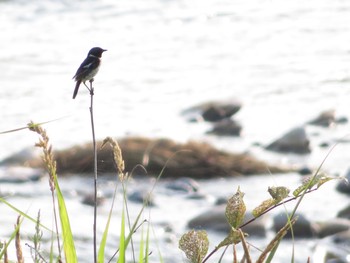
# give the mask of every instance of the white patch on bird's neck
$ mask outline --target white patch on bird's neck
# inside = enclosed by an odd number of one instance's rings
[[[92,54],[90,54],[89,57],[100,58]]]

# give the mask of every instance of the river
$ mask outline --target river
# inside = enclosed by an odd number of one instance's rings
[[[0,23],[1,39],[0,68],[1,76],[0,103],[2,107],[0,132],[25,126],[30,120],[41,122],[58,119],[45,126],[55,149],[61,149],[91,140],[91,133],[89,109],[90,98],[86,89],[81,87],[76,100],[71,99],[74,87],[73,75],[91,47],[100,46],[108,50],[103,55],[101,69],[95,80],[94,112],[97,138],[135,136],[164,137],[183,142],[191,139],[210,142],[219,148],[235,152],[248,151],[267,161],[315,167],[320,164],[334,143],[348,140],[349,124],[324,129],[307,126],[313,149],[311,154],[302,156],[273,154],[251,145],[257,142],[265,145],[289,130],[305,123],[325,110],[335,109],[339,116],[349,117],[350,85],[350,2],[343,0],[278,1],[274,0],[251,0],[247,1],[211,0],[102,0],[70,1],[66,0],[30,1],[0,1]],[[233,98],[242,101],[243,107],[234,118],[243,125],[243,135],[238,138],[221,138],[205,135],[208,123],[187,123],[181,115],[181,111],[198,103]],[[23,130],[0,135],[0,159],[35,143],[38,137],[29,131]],[[348,168],[350,147],[348,143],[341,143],[333,151],[323,166],[331,173],[343,175]],[[32,184],[17,185],[1,185],[2,189],[16,188],[16,193],[23,193],[26,199],[16,198],[14,203],[32,211],[41,206],[35,202],[41,198],[33,196],[28,205],[22,203],[30,196]],[[314,198],[328,203],[324,193],[330,191],[336,203],[331,213],[311,209],[315,213],[322,214],[321,218],[332,216],[348,200],[336,194],[331,184],[320,191],[326,191]],[[63,179],[63,184],[79,190],[81,181],[89,185],[89,179]],[[224,194],[235,191],[237,181],[219,184]],[[199,214],[199,210],[177,219],[182,222],[176,232],[178,237],[190,215]],[[202,182],[204,191],[208,193],[216,181]],[[85,232],[90,230],[89,225],[79,230],[84,249]],[[74,199],[71,209],[80,209],[79,200]],[[172,244],[172,254],[179,256],[177,245]],[[310,195],[310,205],[304,210],[309,211],[316,200]],[[239,181],[245,188],[258,184]],[[265,189],[275,181],[266,179]],[[11,229],[14,222],[12,217],[7,223]],[[327,142],[330,147],[319,147],[322,142]],[[197,204],[189,203],[189,210],[195,208]],[[88,258],[81,255],[81,261],[89,262]],[[180,196],[173,204],[182,204]],[[40,181],[36,188],[47,184]],[[281,176],[284,184],[290,180]],[[163,196],[161,203],[168,199]]]

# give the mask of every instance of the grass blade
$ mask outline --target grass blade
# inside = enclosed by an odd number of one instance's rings
[[[149,262],[148,258],[150,254],[149,251],[149,244],[150,228],[150,224],[148,221],[147,228],[146,244],[145,253],[145,257],[144,261],[141,262],[140,260],[140,263],[147,263]]]
[[[98,263],[103,263],[104,261],[105,255],[105,251],[106,243],[108,235],[109,227],[113,209],[116,196],[117,191],[117,187],[116,185],[111,207],[109,214],[104,232],[101,240],[100,247],[98,253]]]
[[[13,210],[18,213],[25,218],[29,219],[31,221],[36,224],[37,222],[37,220],[31,217],[27,214],[14,206],[9,203],[4,199],[0,197],[0,202],[4,203],[5,204]],[[51,232],[52,232],[49,228],[45,226],[40,223],[40,226]]]
[[[118,263],[125,263],[125,251],[127,246],[125,238],[125,205],[123,201],[123,207],[121,219],[121,228],[120,233],[119,250],[119,254]]]
[[[70,223],[65,203],[64,198],[60,189],[57,178],[58,177],[54,176],[54,180],[56,189],[57,199],[59,207],[59,213],[61,224],[63,240],[63,248],[65,256],[66,262],[73,263],[77,263],[76,249],[75,248],[74,241],[70,225]]]
[[[139,262],[140,263],[144,262],[145,255],[144,252],[145,247],[144,244],[145,244],[144,237],[144,230],[142,226],[141,236],[140,243],[139,259],[138,263]]]

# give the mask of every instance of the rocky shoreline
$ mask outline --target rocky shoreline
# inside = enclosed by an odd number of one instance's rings
[[[178,143],[169,139],[161,138],[126,137],[118,140],[126,166],[126,171],[139,175],[146,175],[157,176],[162,172],[162,177],[179,178],[184,177],[206,179],[222,177],[276,173],[296,172],[295,167],[287,167],[277,164],[273,165],[258,159],[247,153],[232,153],[219,150],[209,144],[195,141],[190,141],[186,143]],[[239,136],[243,128],[234,118],[235,114],[242,108],[242,102],[231,99],[220,101],[211,101],[197,105],[182,111],[182,115],[187,121],[194,122],[204,121],[210,123],[213,127],[206,132],[216,136]],[[300,155],[310,154],[312,150],[309,136],[305,129],[307,125],[319,126],[324,128],[348,122],[346,118],[336,118],[334,110],[328,110],[320,113],[317,117],[294,128],[287,132],[279,138],[269,143],[257,142],[253,144],[266,150],[281,153],[290,153]],[[93,151],[92,142],[73,146],[67,149],[55,151],[54,155],[57,162],[57,171],[62,174],[85,174],[93,172]],[[35,168],[43,168],[42,162],[38,155],[23,151],[0,162],[2,166],[14,165]],[[101,142],[98,142],[98,170],[105,173],[112,173],[116,171],[113,161],[112,152],[109,147],[100,148]],[[306,168],[309,174],[313,169]]]

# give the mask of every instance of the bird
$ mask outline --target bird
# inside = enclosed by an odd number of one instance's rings
[[[101,62],[102,53],[108,50],[104,49],[103,49],[99,47],[93,47],[88,53],[87,57],[86,58],[81,64],[73,78],[76,82],[76,84],[73,95],[73,100],[76,97],[79,89],[80,84],[83,82],[83,83],[88,89],[91,92],[90,88],[84,83],[87,81],[93,82],[96,75],[98,73]]]

